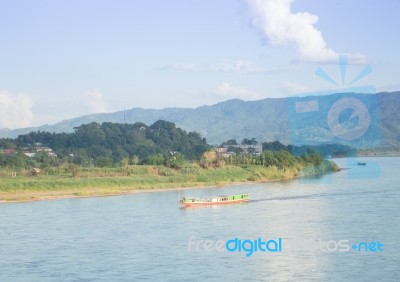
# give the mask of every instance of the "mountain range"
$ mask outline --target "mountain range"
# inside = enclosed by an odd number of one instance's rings
[[[279,141],[285,144],[306,140],[311,143],[317,143],[330,141],[350,145],[354,145],[352,136],[338,136],[331,119],[337,119],[336,123],[341,124],[344,130],[357,132],[365,130],[362,141],[376,146],[385,145],[400,145],[400,91],[398,92],[383,92],[375,94],[343,93],[292,98],[271,98],[255,101],[245,101],[237,99],[230,100],[209,106],[203,106],[196,108],[178,108],[152,109],[134,108],[124,111],[109,113],[92,114],[62,121],[53,125],[45,125],[38,127],[24,128],[12,130],[8,129],[0,129],[0,137],[14,138],[21,134],[25,134],[32,131],[65,132],[72,132],[74,127],[93,122],[101,123],[106,122],[127,123],[142,122],[146,124],[151,124],[158,120],[165,120],[173,122],[179,127],[187,131],[196,131],[206,138],[209,144],[218,144],[229,139],[235,139],[239,141],[245,138],[255,138],[260,141]],[[368,121],[367,128],[361,121]],[[344,106],[347,102],[351,106]],[[353,102],[356,100],[362,103]]]

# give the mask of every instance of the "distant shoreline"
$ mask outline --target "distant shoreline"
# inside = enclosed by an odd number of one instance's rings
[[[362,153],[358,154],[357,157],[400,157],[400,152],[390,152],[386,153],[381,153],[377,154],[373,153],[366,154]]]

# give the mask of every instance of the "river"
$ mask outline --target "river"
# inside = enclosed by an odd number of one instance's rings
[[[228,187],[187,190],[181,191],[181,195],[205,197],[248,192],[251,198],[249,203],[210,207],[182,208],[177,204],[178,191],[135,194],[120,196],[53,200],[24,203],[0,204],[0,281],[261,281],[400,281],[400,258],[398,245],[400,236],[400,157],[376,158],[336,159],[339,166],[346,169],[336,173],[296,180],[240,185]],[[270,249],[255,249],[254,241],[269,242]],[[366,166],[356,165],[359,161],[366,162]]]

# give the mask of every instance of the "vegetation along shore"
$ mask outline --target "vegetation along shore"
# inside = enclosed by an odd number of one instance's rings
[[[301,155],[293,155],[291,147],[277,142],[259,143],[254,139],[245,139],[239,143],[234,140],[229,140],[216,147],[210,146],[198,133],[192,132],[188,133],[178,128],[171,122],[159,121],[150,126],[140,123],[133,124],[93,123],[75,128],[75,133],[63,133],[33,132],[14,139],[0,139],[0,202],[26,201],[55,198],[113,195],[144,191],[149,191],[182,187],[196,187],[225,185],[241,182],[258,182],[283,179],[291,179],[299,176],[319,174],[339,170],[332,161],[324,160],[320,153],[312,148],[303,148]]]

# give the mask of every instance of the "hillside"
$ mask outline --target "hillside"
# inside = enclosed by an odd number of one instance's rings
[[[211,144],[216,144],[231,138],[239,140],[248,137],[254,137],[261,141],[269,141],[278,140],[284,143],[292,143],[294,137],[298,139],[302,136],[315,136],[322,137],[326,140],[332,139],[333,142],[339,142],[326,127],[327,112],[333,103],[346,95],[363,101],[372,114],[371,130],[367,132],[367,138],[378,140],[382,135],[382,141],[374,145],[400,145],[400,114],[398,110],[400,106],[400,92],[385,93],[373,95],[368,95],[349,93],[341,93],[323,96],[300,98],[304,100],[317,99],[320,106],[319,110],[309,115],[294,115],[290,111],[288,116],[288,111],[291,107],[292,98],[272,98],[256,101],[244,101],[236,99],[223,102],[210,106],[204,106],[193,109],[187,108],[168,108],[159,110],[151,109],[133,108],[125,112],[125,119],[127,123],[141,122],[149,124],[161,119],[173,122],[179,127],[185,130],[199,132]],[[124,122],[124,111],[119,112],[87,115],[68,120],[65,120],[53,125],[46,125],[39,127],[12,130],[0,129],[0,137],[16,137],[20,134],[25,134],[32,131],[67,132],[72,132],[74,127],[93,122]],[[306,128],[299,128],[298,125],[307,125],[311,120],[315,124]],[[350,122],[354,117],[349,115]]]

